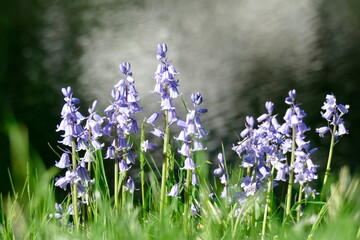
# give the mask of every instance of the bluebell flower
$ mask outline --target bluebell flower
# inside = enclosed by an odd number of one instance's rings
[[[199,166],[195,165],[195,164],[193,160],[191,157],[187,157],[185,160],[185,163],[183,168],[179,168],[181,169],[190,170],[196,170],[194,169]]]
[[[255,195],[256,192],[258,188],[256,182],[252,181],[251,177],[247,176],[243,178],[242,179],[241,187],[243,188],[246,195],[247,196],[251,196]]]
[[[164,132],[159,128],[154,128],[154,130],[149,133],[151,133],[156,136],[158,137],[162,137],[160,138],[164,137]]]
[[[161,96],[161,110],[168,112],[167,117],[167,121],[169,125],[177,121],[178,119],[175,108],[173,104],[173,100],[179,96],[180,94],[178,90],[178,80],[174,77],[179,74],[169,60],[166,59],[167,46],[163,43],[164,44],[158,44],[157,58],[159,62],[157,69],[153,77],[156,81],[155,87],[153,92]],[[147,119],[147,123],[154,125],[154,123],[158,117],[158,112]]]
[[[62,88],[62,92],[65,98],[64,99],[66,102],[62,109],[61,114],[62,121],[57,127],[57,131],[64,131],[64,134],[61,136],[65,139],[59,142],[67,146],[72,146],[72,139],[78,139],[84,137],[84,130],[81,124],[85,117],[77,110],[79,109],[75,106],[80,103],[79,99],[73,97],[73,93],[71,87]]]
[[[119,163],[119,169],[120,173],[128,171],[131,167],[132,166],[128,166],[128,164],[123,160],[122,159]]]
[[[306,141],[305,138],[306,138],[305,133],[311,129],[309,128],[303,121],[307,114],[300,108],[298,103],[295,102],[296,94],[295,90],[289,91],[289,96],[285,100],[286,105],[287,104],[291,106],[286,112],[284,118],[285,122],[279,129],[280,132],[286,136],[286,138],[281,145],[282,150],[284,154],[292,151],[292,144],[291,133],[294,129],[295,133],[295,142],[296,146],[295,153],[295,161],[292,166],[288,166],[294,169],[295,181],[302,185],[309,183],[313,180],[317,178],[316,170],[318,166],[313,164],[311,157],[316,151],[316,149],[311,149],[310,145],[310,141]]]
[[[66,170],[65,176],[58,178],[55,179],[55,186],[59,187],[66,191],[67,187],[67,186],[69,183],[74,184],[74,183],[78,178],[77,173],[73,171],[69,170],[67,172]]]
[[[179,192],[179,184],[175,184],[175,186],[174,184],[170,191],[167,195],[172,197],[181,198],[178,196]]]
[[[160,114],[161,113],[156,112],[152,114],[146,121],[148,123],[154,126],[155,122],[157,121]]]
[[[63,153],[61,156],[60,161],[55,163],[55,166],[59,168],[63,168],[61,169],[66,168],[72,166],[71,162],[70,164],[70,159],[68,153]]]
[[[125,78],[121,79],[114,87],[112,91],[113,102],[104,110],[106,116],[105,120],[106,124],[101,131],[114,139],[111,145],[107,149],[105,158],[114,159],[119,162],[119,172],[127,171],[132,166],[128,166],[128,164],[135,164],[135,155],[130,151],[133,146],[127,142],[128,136],[132,133],[136,134],[139,130],[137,123],[135,119],[135,114],[141,111],[141,109],[138,105],[139,100],[138,93],[135,87],[135,81],[131,69],[131,63],[126,62],[119,65],[119,69],[125,76]]]
[[[194,216],[198,216],[201,209],[199,205],[195,202],[191,204],[191,215]]]
[[[342,117],[344,114],[348,113],[350,106],[348,105],[338,104],[337,105],[335,96],[331,94],[326,95],[326,100],[321,108],[323,110],[324,110],[321,114],[323,118],[327,120],[328,124],[329,125],[336,126],[336,130],[334,134],[332,131],[334,130],[328,126],[317,128],[316,131],[319,135],[320,137],[324,137],[324,135],[328,132],[332,133],[337,138],[343,135],[348,133],[348,131],[345,126]]]
[[[218,168],[214,170],[213,174],[214,173],[216,175],[220,175],[224,173],[225,172],[224,161],[223,155],[222,153],[218,153],[217,158],[219,163],[218,164]]]
[[[145,140],[145,141],[141,143],[141,149],[143,152],[147,152],[147,151],[156,149],[158,147],[154,144],[147,141],[149,140]]]
[[[192,172],[192,181],[191,182],[192,186],[200,185],[198,175],[194,172]]]
[[[194,93],[192,93],[191,96],[191,100],[194,105],[195,106],[199,106],[203,101],[202,95],[198,92]]]
[[[133,178],[129,177],[127,181],[126,180],[126,185],[125,189],[131,193],[131,194],[134,193],[135,190],[139,190],[135,188],[135,182]]]

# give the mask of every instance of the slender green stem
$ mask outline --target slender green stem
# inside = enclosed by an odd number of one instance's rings
[[[264,240],[265,238],[266,229],[267,223],[267,218],[268,214],[270,211],[271,205],[270,207],[271,201],[271,193],[273,186],[273,182],[274,166],[272,166],[271,173],[271,175],[267,184],[267,188],[266,203],[264,211],[263,222],[262,226],[262,230],[261,239]]]
[[[144,169],[145,165],[145,156],[140,146],[140,173],[141,191],[142,209],[143,216],[144,220],[146,216],[146,203],[147,203],[145,199],[145,173]],[[145,140],[145,119],[142,123],[141,127],[141,131],[140,144],[142,144]]]
[[[117,214],[119,207],[119,175],[119,163],[117,159],[115,159],[114,168],[114,205],[115,211]]]
[[[297,211],[297,222],[301,221],[300,220],[301,214],[301,205],[303,194],[303,185],[300,185],[299,193],[298,198],[299,206],[298,204]]]
[[[290,163],[289,167],[290,167],[289,179],[287,193],[286,200],[285,217],[289,216],[291,207],[292,189],[293,186],[294,174],[293,164],[295,159],[295,145],[296,145],[295,141],[296,135],[296,130],[294,126],[292,129],[292,149]]]
[[[125,181],[124,183],[127,173],[126,171],[122,172],[121,175],[120,184],[122,184],[122,193],[121,197],[122,201],[121,204],[122,208],[121,212],[124,209],[126,201],[126,195],[127,191],[126,190],[126,186]]]
[[[336,126],[334,123],[331,139],[329,153],[328,158],[327,165],[324,178],[321,194],[320,199],[321,202],[323,200],[325,196],[324,196],[326,188],[327,183],[328,181],[328,177],[330,173],[331,168],[331,164],[333,153],[334,146],[335,142],[335,138]]]
[[[93,192],[89,181],[86,182],[88,190],[88,194],[89,200],[88,198],[89,204],[86,204],[86,211],[83,211],[85,217],[85,212],[87,212],[87,216],[89,220],[92,218],[92,213],[91,206],[90,206],[92,203],[91,199],[93,198]],[[87,169],[88,175],[91,180],[91,173],[92,169],[91,160],[88,162]],[[93,154],[88,147],[86,150],[88,153],[89,154],[93,155]],[[84,222],[85,224],[85,221]]]
[[[184,199],[185,197],[184,208],[184,215],[183,213],[184,219],[184,230],[185,234],[188,234],[189,232],[189,224],[190,220],[189,220],[190,194],[190,189],[191,185],[190,184],[192,176],[192,172],[189,168],[187,171],[186,177],[185,192]]]
[[[165,114],[165,133],[164,137],[163,154],[164,156],[162,162],[162,178],[161,185],[160,204],[160,221],[162,224],[165,205],[166,197],[166,183],[168,175],[168,148],[170,136],[170,129],[168,123],[168,112],[166,109]]]
[[[77,232],[79,229],[79,218],[78,199],[78,187],[76,183],[73,184],[72,193],[72,202],[73,210],[74,216],[73,214],[75,228]],[[73,171],[76,171],[77,167],[76,152],[76,145],[75,140],[76,139],[72,138],[72,159]]]

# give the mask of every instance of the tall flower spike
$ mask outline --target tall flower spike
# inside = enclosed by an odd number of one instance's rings
[[[169,60],[166,59],[167,46],[164,42],[163,44],[158,44],[158,49],[157,58],[159,62],[157,69],[153,77],[156,81],[155,87],[153,92],[161,96],[161,111],[168,111],[167,117],[167,121],[169,125],[177,121],[178,118],[176,114],[175,108],[173,104],[173,99],[177,98],[180,94],[178,90],[178,80],[174,77],[179,74]],[[157,119],[158,115],[153,115],[149,117],[147,122],[153,125]]]
[[[340,136],[348,133],[348,131],[345,127],[344,122],[342,116],[348,113],[350,106],[348,105],[338,104],[337,105],[335,96],[331,94],[326,95],[326,100],[321,108],[324,112],[321,112],[322,117],[327,120],[329,126],[330,125],[335,126],[335,133],[332,133],[333,129],[328,126],[321,127],[316,129],[316,132],[319,133],[320,137],[324,137],[324,135],[328,132],[329,132],[335,136],[336,138]]]
[[[114,159],[114,200],[114,206],[116,210],[119,208],[119,186],[118,188],[119,180],[119,174],[125,175],[127,171],[132,167],[128,165],[135,163],[135,155],[130,152],[132,145],[127,142],[128,138],[131,133],[136,134],[138,131],[138,127],[137,122],[134,117],[136,113],[140,112],[141,108],[138,106],[139,98],[135,86],[135,81],[131,69],[131,63],[126,62],[119,65],[119,69],[125,76],[125,78],[121,79],[114,87],[112,91],[113,102],[104,111],[106,115],[105,120],[107,124],[103,129],[103,132],[114,139],[108,148],[106,158]],[[122,191],[124,195],[126,190],[124,183]]]

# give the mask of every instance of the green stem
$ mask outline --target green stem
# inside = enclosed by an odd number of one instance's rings
[[[76,183],[73,184],[72,199],[72,203],[74,215],[73,214],[75,228],[77,232],[79,229],[79,218],[78,199],[78,187]],[[72,159],[73,171],[76,171],[77,167],[76,152],[76,145],[75,140],[76,139],[72,138]]]
[[[166,195],[166,183],[168,175],[168,148],[170,136],[170,129],[168,123],[168,112],[169,111],[165,110],[165,133],[164,137],[163,154],[164,156],[162,162],[162,177],[161,186],[160,205],[160,222],[163,223],[163,216],[165,207]]]
[[[328,178],[331,168],[331,164],[333,153],[334,146],[335,142],[335,138],[336,126],[334,123],[331,139],[329,153],[328,158],[327,165],[324,178],[321,194],[320,199],[321,202],[324,199],[325,191],[328,180]]]
[[[119,163],[116,156],[114,167],[114,205],[115,211],[117,214],[119,207],[119,191],[118,193],[119,185]]]
[[[297,208],[297,222],[301,221],[300,220],[301,214],[301,205],[303,194],[303,185],[300,185],[299,192],[298,200],[299,204]]]
[[[87,182],[88,194],[88,198],[89,204],[86,205],[86,211],[84,211],[84,213],[87,212],[88,218],[90,221],[92,217],[92,213],[90,205],[92,204],[93,193],[92,189],[90,185],[90,182]],[[88,165],[87,169],[89,178],[91,179],[91,170],[92,172],[91,159],[88,163]],[[92,155],[92,154],[89,148],[87,148],[87,149],[85,150],[89,152],[87,153]],[[84,222],[85,224],[85,221]]]
[[[267,187],[266,203],[265,207],[263,220],[262,229],[261,239],[263,240],[265,239],[266,227],[267,220],[267,216],[270,211],[271,197],[271,193],[273,185],[273,178],[274,170],[274,166],[272,166],[271,173],[271,175],[268,182]]]
[[[145,190],[145,173],[144,169],[145,163],[145,157],[144,152],[143,152],[140,147],[140,172],[141,190],[142,209],[143,217],[144,220],[146,217],[146,209]],[[141,131],[140,144],[142,144],[145,140],[145,119],[142,123],[141,127]]]
[[[121,172],[121,177],[120,182],[122,185],[122,194],[121,196],[122,200],[121,204],[122,208],[121,212],[124,209],[126,201],[126,192],[127,194],[125,180],[127,173],[125,170],[122,174]]]
[[[190,222],[189,218],[190,194],[190,184],[192,176],[192,173],[190,169],[187,169],[186,180],[184,200],[185,200],[184,205],[184,230],[185,234],[188,234],[189,232],[189,222]]]
[[[286,200],[285,217],[289,216],[291,207],[292,189],[294,177],[294,172],[293,165],[295,158],[295,148],[296,142],[295,144],[296,131],[294,126],[292,129],[292,147],[291,158],[289,167],[290,167],[289,179],[287,193]]]

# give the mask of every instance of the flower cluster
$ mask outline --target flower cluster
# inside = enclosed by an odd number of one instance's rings
[[[246,127],[240,134],[243,140],[232,148],[243,160],[241,164],[243,168],[247,169],[248,175],[244,177],[241,186],[246,196],[253,196],[258,189],[263,189],[263,185],[270,176],[271,166],[277,169],[277,178],[274,180],[284,180],[284,175],[288,170],[284,156],[279,150],[279,147],[283,140],[283,135],[277,131],[280,127],[275,115],[272,115],[274,106],[273,102],[266,102],[265,106],[267,110],[267,113],[262,114],[257,120],[259,124],[257,128],[255,128],[255,119],[250,116],[246,116]]]
[[[197,185],[197,177],[194,171],[197,166],[196,166],[192,157],[192,152],[203,150],[207,150],[203,146],[201,142],[202,139],[206,139],[206,135],[209,133],[203,128],[200,118],[200,114],[208,112],[206,108],[197,108],[202,103],[203,99],[200,93],[193,93],[191,96],[191,100],[195,108],[189,111],[186,117],[186,121],[180,120],[179,119],[177,123],[182,129],[179,134],[175,139],[182,142],[182,147],[177,151],[186,158],[184,166],[182,169],[189,170],[193,171],[193,180],[192,185]]]
[[[49,215],[70,226],[71,222],[66,223],[70,217],[75,227],[79,229],[80,223],[92,218],[92,210],[97,209],[95,198],[99,186],[92,177],[101,174],[100,180],[106,180],[101,151],[105,150],[104,158],[114,160],[114,185],[113,198],[107,190],[108,200],[113,199],[115,213],[121,212],[133,196],[127,197],[136,190],[134,179],[127,175],[128,170],[134,166],[136,157],[133,147],[134,140],[139,129],[135,116],[142,110],[139,106],[139,95],[136,89],[130,63],[126,62],[118,65],[123,76],[114,87],[111,93],[112,99],[109,106],[104,109],[104,116],[100,116],[97,112],[98,101],[94,101],[88,110],[88,116],[84,117],[79,111],[80,100],[73,97],[72,87],[62,88],[65,102],[61,112],[61,122],[55,131],[61,131],[63,139],[58,142],[65,146],[59,160],[55,162],[55,166],[64,170],[64,175],[55,179],[55,186],[71,191],[71,202],[68,195],[67,208],[57,203],[55,207],[57,212]],[[289,106],[283,118],[283,123],[279,123],[277,114],[274,114],[274,103],[269,101],[265,103],[265,112],[258,117],[246,116],[245,127],[240,134],[240,141],[231,148],[241,160],[237,178],[232,178],[232,169],[227,166],[225,155],[221,153],[217,154],[218,166],[212,173],[218,177],[223,187],[220,197],[225,199],[230,206],[229,216],[244,216],[236,220],[250,223],[255,219],[252,212],[247,211],[248,207],[264,199],[263,224],[262,237],[266,236],[266,223],[268,216],[272,211],[272,202],[273,188],[281,182],[288,182],[284,212],[285,220],[293,215],[293,208],[297,213],[297,222],[300,218],[302,206],[306,204],[305,198],[318,194],[309,184],[318,178],[317,171],[318,166],[314,164],[312,158],[317,149],[311,147],[305,135],[310,129],[305,123],[306,114],[296,99],[297,95],[295,90],[290,90],[284,102]],[[158,66],[153,78],[157,81],[153,92],[161,96],[161,111],[153,114],[145,121],[154,127],[151,133],[163,139],[161,182],[158,186],[160,191],[159,206],[159,217],[161,224],[167,211],[168,196],[180,199],[172,202],[182,202],[178,209],[183,209],[185,232],[190,225],[192,215],[208,216],[217,212],[216,198],[206,199],[199,183],[199,171],[194,152],[206,150],[202,143],[208,134],[200,118],[208,110],[201,107],[203,96],[197,92],[191,94],[192,107],[186,108],[187,113],[184,118],[178,117],[173,102],[180,94],[178,90],[179,82],[175,77],[178,73],[166,57],[167,49],[166,44],[158,44],[157,54]],[[349,106],[336,103],[336,98],[332,95],[327,95],[320,115],[327,120],[328,126],[317,128],[316,132],[322,137],[329,131],[332,135],[328,162],[323,187],[327,182],[335,139],[347,133],[342,116],[348,112]],[[149,204],[145,194],[146,184],[145,172],[147,165],[145,152],[155,149],[156,145],[145,139],[145,123],[141,129],[139,156],[140,161],[141,211],[146,221],[146,211],[152,211],[153,204]],[[176,122],[179,129],[174,139],[180,144],[176,154],[171,144],[170,126]],[[160,115],[165,117],[165,130],[154,126]],[[181,155],[179,175],[175,173],[176,158]],[[296,194],[292,193],[295,183],[299,188]],[[157,191],[156,185],[152,186],[148,193]],[[101,138],[110,139],[106,147]],[[208,191],[218,191],[209,186]],[[297,199],[295,206],[293,199],[294,195]],[[204,207],[204,198],[208,207]],[[321,193],[320,201],[325,194]]]
[[[232,148],[242,160],[241,166],[247,170],[247,174],[242,180],[241,186],[245,196],[253,196],[258,190],[265,189],[264,185],[272,174],[275,169],[276,173],[275,181],[287,181],[287,177],[290,173],[290,169],[293,169],[295,176],[295,181],[302,185],[308,183],[317,178],[316,171],[317,166],[312,163],[311,156],[317,149],[311,149],[309,141],[305,141],[305,132],[310,130],[303,121],[306,114],[295,101],[296,95],[296,90],[291,90],[284,102],[290,106],[283,119],[286,120],[281,126],[277,120],[276,115],[273,115],[274,105],[272,102],[266,102],[265,107],[268,111],[256,119],[259,125],[255,128],[255,119],[250,116],[246,116],[246,127],[240,134],[243,139],[236,145]],[[292,164],[287,162],[286,154],[294,151],[295,160]],[[217,168],[216,172],[220,172]]]
[[[334,95],[330,94],[326,95],[326,100],[321,108],[325,112],[321,112],[322,117],[327,120],[328,124],[328,126],[327,126],[321,127],[316,129],[316,132],[319,133],[320,137],[324,137],[324,136],[328,131],[332,134],[337,138],[343,135],[348,133],[348,131],[345,127],[342,117],[344,114],[348,113],[349,105],[337,104],[336,103],[336,99]],[[329,125],[333,125],[335,129],[329,128]],[[333,133],[334,130],[336,131]]]
[[[135,164],[135,155],[129,150],[133,147],[128,142],[128,138],[131,133],[135,134],[139,131],[137,123],[134,117],[136,113],[142,111],[138,104],[139,100],[138,93],[134,85],[135,81],[132,75],[130,63],[126,62],[119,65],[120,70],[125,76],[125,78],[121,79],[114,87],[112,91],[113,102],[104,110],[106,124],[103,130],[105,134],[113,138],[112,144],[108,147],[105,159],[113,159],[119,162],[119,169],[120,173],[127,171],[131,168],[131,164]],[[127,183],[129,191],[134,191],[133,183],[130,177]]]
[[[194,106],[194,109],[188,111],[186,118],[186,121],[180,120],[177,121],[178,126],[182,128],[179,134],[175,139],[183,143],[180,149],[178,149],[178,153],[185,157],[184,166],[180,169],[185,170],[191,170],[191,186],[199,185],[199,181],[195,169],[198,167],[195,163],[193,157],[193,152],[204,150],[206,149],[201,142],[201,140],[205,139],[208,132],[203,128],[202,123],[200,119],[200,115],[207,112],[207,109],[198,107],[204,101],[200,93],[193,93],[191,96],[191,100]],[[169,196],[177,197],[179,184],[175,184],[168,195]],[[190,181],[190,179],[186,179],[186,181]]]
[[[290,107],[286,112],[284,117],[285,123],[280,127],[279,131],[287,137],[281,146],[284,154],[293,151],[292,147],[295,143],[295,160],[291,167],[295,174],[295,182],[297,182],[301,185],[308,183],[317,178],[316,170],[318,166],[313,163],[310,157],[315,153],[317,149],[315,148],[311,149],[309,141],[305,141],[305,133],[311,129],[302,121],[306,117],[306,113],[300,108],[298,103],[295,103],[296,94],[296,90],[289,91],[289,97],[285,98],[285,103],[289,105]]]
[[[62,92],[65,98],[64,99],[66,103],[64,105],[61,112],[61,116],[62,120],[56,131],[64,131],[63,136],[62,134],[63,140],[59,142],[66,146],[72,146],[73,139],[78,142],[82,139],[84,139],[84,130],[81,124],[85,118],[78,110],[76,105],[80,104],[80,100],[73,97],[73,93],[71,87],[62,88]]]
[[[80,103],[79,99],[73,97],[72,87],[62,88],[62,92],[65,97],[64,99],[66,102],[62,109],[61,115],[62,119],[61,123],[57,126],[57,131],[64,131],[63,135],[64,139],[60,141],[63,145],[71,147],[73,150],[64,150],[59,161],[55,163],[55,166],[61,169],[67,169],[65,176],[56,179],[55,186],[59,187],[66,191],[68,184],[70,184],[72,189],[75,184],[76,184],[78,191],[78,197],[83,198],[78,204],[83,203],[87,204],[89,200],[88,190],[93,182],[90,178],[87,169],[87,164],[91,159],[87,150],[84,157],[78,162],[74,154],[78,151],[90,148],[89,141],[95,146],[101,147],[101,145],[97,143],[96,138],[98,135],[92,129],[91,125],[95,128],[96,124],[90,124],[91,120],[88,120],[96,115],[95,110],[97,104],[93,104],[91,117],[87,118],[88,125],[84,128],[81,123],[86,119],[78,110],[78,107],[75,106]],[[89,137],[93,131],[93,137]],[[71,164],[70,158],[74,159]],[[72,214],[71,210],[69,214]]]
[[[171,63],[171,61],[167,60],[166,55],[167,49],[167,45],[163,43],[164,44],[158,44],[157,58],[160,62],[155,73],[153,77],[156,81],[155,87],[153,92],[161,96],[161,110],[166,112],[167,122],[170,125],[178,120],[175,108],[172,101],[180,95],[178,88],[178,80],[174,77],[179,74]],[[156,112],[151,115],[146,122],[154,126],[155,122],[158,120],[158,116],[165,113],[160,112]],[[159,128],[155,128],[152,132],[155,136],[162,137],[164,136],[164,132]]]

